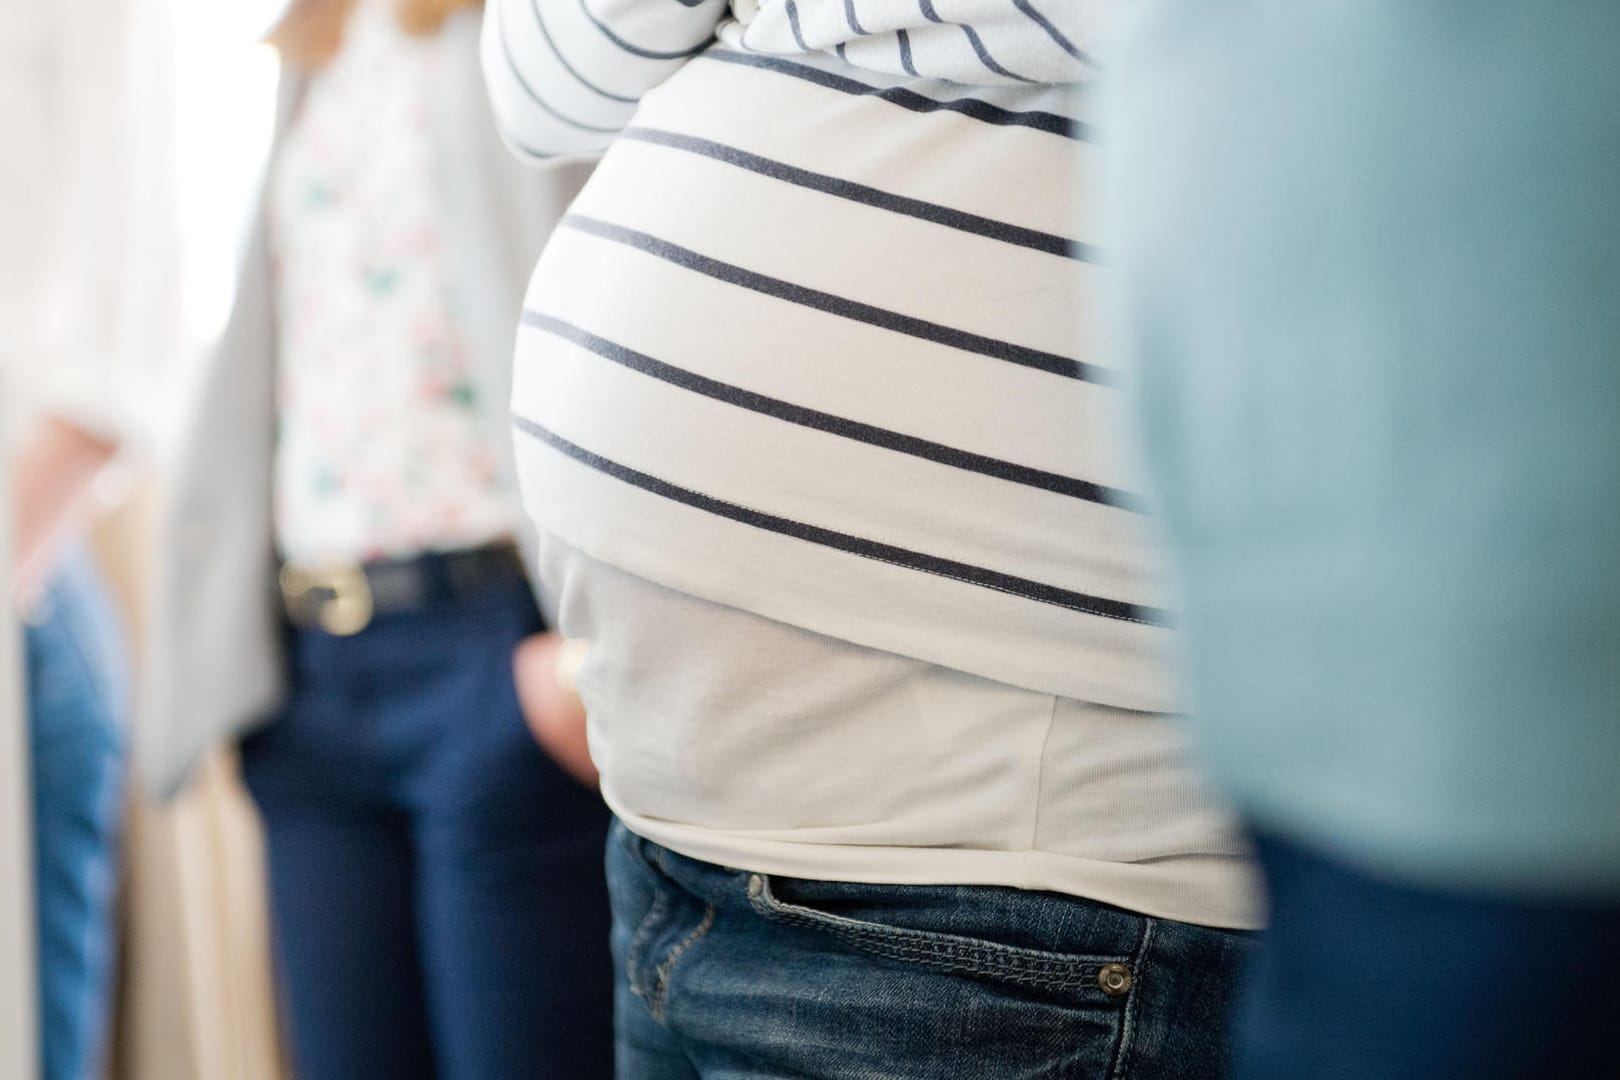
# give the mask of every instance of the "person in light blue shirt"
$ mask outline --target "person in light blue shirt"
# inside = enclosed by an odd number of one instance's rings
[[[1239,1040],[1244,1078],[1620,1076],[1620,1052],[1599,1017],[1620,996],[1620,6],[1593,0],[1550,5],[1426,0],[1243,0],[1215,5],[1155,0],[1140,5],[1113,64],[1109,210],[1119,333],[1137,388],[1141,443],[1181,589],[1191,703],[1207,760],[1252,823],[1269,881],[1274,925],[1251,978]]]

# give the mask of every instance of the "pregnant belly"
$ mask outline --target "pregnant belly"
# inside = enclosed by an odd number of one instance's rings
[[[1019,623],[1020,633],[1059,642],[1099,610],[1110,631],[1144,625],[1145,559],[1127,476],[1111,447],[1119,392],[1083,342],[1096,269],[1077,234],[1086,145],[1062,132],[836,89],[794,74],[700,58],[651,96],[580,196],[540,260],[529,291],[513,386],[528,506],[539,523],[583,550],[657,582],[821,631],[847,636],[850,604],[816,592],[798,555],[832,553],[823,578],[895,567],[895,585],[914,571],[964,594],[936,597],[943,610],[988,599],[997,610],[967,621]],[[1094,700],[1121,700],[1116,688],[997,670],[985,674]],[[979,646],[977,628],[956,640],[960,653],[867,638],[868,642],[951,665]],[[1127,631],[1133,657],[1150,653],[1138,630]],[[798,617],[820,604],[825,620]],[[732,588],[752,574],[748,596]],[[1132,694],[1128,707],[1157,707]]]

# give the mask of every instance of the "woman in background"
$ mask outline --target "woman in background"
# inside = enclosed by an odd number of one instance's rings
[[[87,1080],[101,1074],[112,995],[113,924],[128,695],[122,628],[83,535],[95,482],[113,456],[137,441],[129,397],[170,359],[177,340],[172,157],[170,152],[166,13],[162,0],[16,2],[0,2],[0,300],[1,466],[8,473],[13,582],[21,591],[25,644],[41,1063],[43,1080]],[[13,595],[5,591],[0,618],[12,618]]]
[[[609,853],[618,955],[619,1074],[627,1080],[755,1077],[1207,1080],[1222,1071],[1222,1019],[1253,911],[1243,844],[1187,765],[1164,654],[1168,632],[1140,507],[1110,436],[1120,392],[1108,358],[1082,345],[1098,264],[1076,191],[1095,159],[1087,86],[1108,3],[1029,0],[692,0],[499,0],[486,13],[486,74],[504,133],[531,159],[610,148],[538,263],[522,322],[514,399],[523,480],[566,635],[591,641],[578,675],[605,795],[620,819]]]
[[[273,35],[287,65],[261,217],[233,317],[207,381],[169,511],[170,540],[158,581],[154,721],[146,778],[171,791],[209,740],[269,717],[274,721],[242,742],[242,771],[266,823],[275,956],[289,1011],[293,1057],[302,1080],[486,1080],[542,1076],[586,1080],[610,1072],[608,934],[601,857],[607,819],[599,798],[540,751],[529,737],[513,676],[513,652],[522,646],[524,680],[546,701],[551,643],[519,552],[520,514],[509,483],[506,371],[526,267],[582,177],[579,169],[525,175],[501,155],[478,80],[476,3],[409,0],[307,0],[293,5]]]

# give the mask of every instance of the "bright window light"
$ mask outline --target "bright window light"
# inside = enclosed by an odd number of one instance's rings
[[[175,23],[176,123],[175,130],[184,270],[183,296],[186,336],[192,346],[204,346],[217,338],[231,307],[241,251],[272,134],[278,62],[272,50],[258,41],[286,4],[286,0],[238,0],[224,5],[215,0],[170,0]]]

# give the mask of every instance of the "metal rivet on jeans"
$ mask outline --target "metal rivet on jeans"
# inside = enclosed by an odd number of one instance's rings
[[[1130,968],[1124,964],[1112,963],[1102,967],[1098,974],[1098,985],[1106,995],[1117,997],[1127,994],[1133,985],[1133,976]]]
[[[751,874],[748,880],[747,893],[750,898],[757,898],[762,894],[764,887],[764,880],[762,876],[758,874]]]

